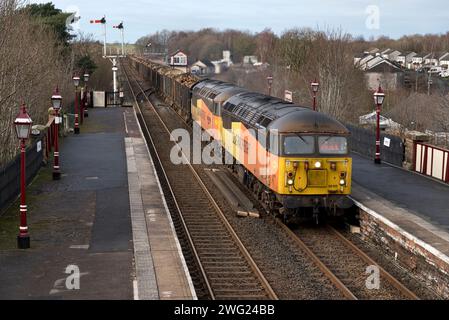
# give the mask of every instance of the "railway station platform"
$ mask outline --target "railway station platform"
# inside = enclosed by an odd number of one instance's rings
[[[89,116],[81,127],[81,134],[65,137],[60,147],[61,180],[53,182],[51,164],[41,169],[38,175],[27,189],[28,219],[32,248],[25,250],[16,249],[16,238],[18,231],[18,205],[14,204],[0,217],[0,299],[195,299],[194,290],[171,223],[151,160],[138,126],[133,108],[116,108],[89,109]],[[79,274],[79,286],[74,278]]]
[[[422,175],[383,163],[379,165],[374,164],[373,160],[361,156],[353,153],[353,179],[352,198],[361,205],[391,222],[425,244],[436,249],[441,253],[449,257],[449,186],[443,183]]]

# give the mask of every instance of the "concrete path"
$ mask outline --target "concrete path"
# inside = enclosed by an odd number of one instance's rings
[[[352,154],[353,158],[353,181],[357,184],[368,190],[393,203],[397,206],[415,214],[444,229],[449,232],[449,186],[420,175],[385,164],[375,165],[373,161],[356,154]]]
[[[80,135],[71,135],[64,140],[60,149],[62,177],[60,181],[51,181],[51,166],[42,169],[37,178],[28,189],[29,223],[31,239],[31,250],[17,250],[15,240],[17,229],[17,205],[12,206],[6,214],[0,218],[0,299],[133,299],[133,252],[126,159],[124,142],[125,132],[123,112],[122,108],[109,108],[89,110],[89,118],[85,119]],[[80,273],[79,289],[68,290],[78,285],[73,276],[78,269]]]

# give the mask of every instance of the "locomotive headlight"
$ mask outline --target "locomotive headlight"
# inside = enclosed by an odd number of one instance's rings
[[[345,185],[345,180],[343,179],[340,180],[340,185],[343,186]]]
[[[287,182],[288,185],[293,185],[294,182],[293,179],[288,179]]]
[[[321,162],[317,161],[316,163],[315,161],[315,168],[321,168]]]

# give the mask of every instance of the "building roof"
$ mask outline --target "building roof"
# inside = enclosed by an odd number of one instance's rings
[[[380,63],[385,60],[384,58],[380,56],[377,56],[373,58],[366,62],[366,68],[367,70],[372,68]]]
[[[449,60],[449,52],[446,52],[444,53],[440,55],[439,54],[439,59],[437,60],[441,60],[440,61],[444,59],[445,59]]]
[[[204,60],[200,60],[207,66],[210,67],[214,67],[214,65],[211,61],[207,59],[202,59]]]
[[[372,59],[376,58],[372,55],[368,55],[366,56],[360,60],[357,64],[358,66],[362,67],[363,70],[365,64]]]
[[[407,51],[405,52],[400,54],[399,56],[405,56],[405,57],[410,55],[415,56],[418,54],[412,51]]]
[[[187,56],[184,52],[179,49],[177,50],[173,53],[169,55],[172,56],[176,55],[180,53],[186,56]]]
[[[401,68],[400,68],[394,64],[387,60],[380,57],[376,57],[368,62],[365,70],[369,72],[402,72]]]
[[[210,60],[206,59],[201,59],[203,60],[199,60],[192,64],[192,66],[196,65],[200,65],[206,67],[212,67],[213,69],[214,65]]]
[[[392,50],[389,54],[390,55],[395,54],[397,56],[401,54],[401,51],[396,50]]]

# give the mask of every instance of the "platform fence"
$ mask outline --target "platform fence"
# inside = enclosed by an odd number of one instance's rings
[[[449,150],[441,148],[427,144],[419,142],[415,144],[414,161],[414,167],[415,171],[428,176],[435,178],[444,182],[449,183]]]
[[[360,154],[374,159],[375,155],[375,150],[376,134],[374,130],[359,127],[352,125],[346,124],[346,127],[350,130],[351,134],[349,140],[350,149]],[[404,142],[400,137],[388,134],[381,133],[381,160],[388,163],[401,167],[405,158],[405,146]]]
[[[39,135],[36,136],[32,136],[32,142],[26,147],[26,183],[29,184],[34,179],[45,160],[49,158],[54,144],[55,130],[54,118],[50,116],[50,119],[46,126],[46,129],[41,131]],[[0,167],[0,216],[8,207],[17,197],[20,193],[20,152],[16,157],[3,167]]]

